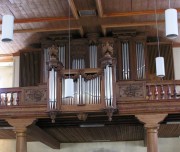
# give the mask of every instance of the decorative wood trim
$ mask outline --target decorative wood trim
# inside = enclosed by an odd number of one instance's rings
[[[19,130],[25,131],[27,126],[31,125],[36,119],[34,118],[20,118],[16,119],[15,117],[15,119],[9,118],[11,119],[6,119],[6,120],[11,126],[15,127],[15,131],[18,131],[16,130],[21,131]]]
[[[42,118],[46,117],[45,118],[49,117],[47,111],[47,104],[37,105],[32,105],[28,104],[30,105],[20,106],[0,106],[0,115],[2,119],[13,118],[18,118],[16,117],[25,118]]]
[[[116,93],[117,101],[128,101],[132,100],[130,101],[139,100],[145,100],[146,98],[146,86],[145,81],[121,81],[116,83]]]
[[[144,115],[135,115],[141,122],[145,124],[145,129],[146,127],[149,128],[153,127],[153,128],[159,125],[160,122],[163,121],[168,114],[144,114],[146,115],[142,114]]]

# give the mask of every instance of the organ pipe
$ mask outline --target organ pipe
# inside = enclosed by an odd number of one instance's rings
[[[89,47],[89,58],[90,64],[90,68],[97,68],[97,46],[93,44],[92,43]]]
[[[74,104],[76,105],[81,104],[100,104],[100,97],[101,85],[100,76],[97,77],[92,79],[88,80],[81,75],[80,74],[76,81],[74,81],[74,97],[64,98],[66,97],[62,93],[62,104],[67,104],[65,105]],[[62,90],[64,90],[64,83],[62,83]]]
[[[108,66],[107,64],[104,70],[104,78],[105,92],[105,98],[106,106],[109,107],[113,106],[113,87],[112,72],[112,66],[108,64]]]
[[[53,70],[55,69],[53,67],[49,72],[49,106],[50,110],[56,109],[57,97],[57,71]]]
[[[144,52],[144,48],[143,43],[139,42],[137,43],[136,44],[136,57],[137,63],[136,61],[137,71],[137,78],[140,79],[144,79],[145,77],[145,65]]]

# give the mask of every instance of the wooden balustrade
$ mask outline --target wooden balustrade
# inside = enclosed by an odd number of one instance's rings
[[[45,104],[47,103],[47,86],[45,85],[41,85],[39,86],[28,87],[14,88],[1,88],[0,91],[0,106],[14,106],[32,104],[30,105]]]
[[[0,106],[12,106],[19,105],[20,101],[21,93],[22,92],[21,88],[1,88],[0,91]]]
[[[146,85],[146,91],[147,99],[150,100],[156,100],[173,99],[180,99],[180,81],[178,80],[171,81],[165,80],[165,81],[150,83],[152,82],[147,82]]]
[[[116,93],[117,101],[137,101],[158,100],[156,101],[163,100],[168,100],[172,99],[175,100],[180,99],[180,80],[172,80],[174,81],[168,80],[163,80],[161,81],[154,82],[138,81],[120,81],[116,83]]]

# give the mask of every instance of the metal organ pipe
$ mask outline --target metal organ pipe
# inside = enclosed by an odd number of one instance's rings
[[[56,93],[57,85],[57,72],[52,68],[51,72],[50,70],[49,73],[49,102],[50,100],[49,104],[51,105],[49,105],[50,109],[56,109],[56,99],[57,91]]]
[[[130,67],[129,52],[129,43],[127,42],[122,42],[121,46],[122,50],[122,63],[123,67],[122,72],[123,80],[126,80],[130,78]]]
[[[112,81],[113,83],[112,78],[112,66],[110,65],[106,65],[106,66],[104,70],[104,77],[105,81],[104,79],[105,87],[105,97],[106,105],[107,107],[111,107],[113,105],[112,101],[113,103],[113,86]]]
[[[142,79],[145,78],[145,63],[144,54],[144,50],[143,43],[139,42],[137,43],[136,44],[136,52],[137,66],[137,75],[138,79]]]
[[[75,94],[73,98],[64,98],[63,94],[62,97],[62,104],[67,104],[71,105],[76,104],[100,104],[100,100],[101,84],[100,76],[97,77],[92,79],[88,80],[81,75],[79,75],[79,77],[74,82],[74,86]],[[92,44],[90,45],[89,46],[89,54],[90,68],[97,68],[97,46],[93,44]],[[75,69],[81,69],[85,68],[85,60],[82,58],[74,58],[72,62],[72,68]],[[62,87],[64,87],[64,83],[62,80]],[[110,75],[106,75],[109,77],[110,77]],[[109,82],[111,81],[108,78]],[[108,86],[109,88],[109,85]]]
[[[89,58],[90,64],[90,68],[97,68],[97,46],[93,44],[92,43],[89,47]]]

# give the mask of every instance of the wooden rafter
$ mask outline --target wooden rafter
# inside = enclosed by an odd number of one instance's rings
[[[103,12],[101,0],[96,0],[96,5],[99,16],[99,17],[103,17]]]
[[[146,10],[144,11],[138,11],[126,12],[112,13],[103,14],[102,18],[103,17],[119,17],[128,16],[132,16],[147,15],[151,15],[155,14],[155,12],[154,10]],[[158,9],[156,12],[158,14],[163,14],[165,11],[165,9]],[[177,8],[177,12],[180,12],[180,8]]]
[[[32,125],[28,127],[27,133],[28,135],[34,137],[32,138],[36,139],[41,142],[54,149],[60,149],[60,142],[56,139],[54,138],[43,130],[37,126],[36,125]]]
[[[42,18],[30,18],[24,19],[26,18],[22,19],[15,19],[14,23],[16,24],[17,23],[28,23],[43,22],[48,22],[61,21],[65,21],[70,19],[67,17],[44,17]],[[0,20],[0,24],[2,24],[2,20]],[[72,20],[74,20],[74,18],[69,18]]]
[[[66,31],[70,29],[67,27],[63,28],[63,27],[60,28],[44,28],[30,29],[15,30],[14,29],[14,33],[33,33],[42,32],[46,32],[61,31]],[[78,30],[80,32],[81,36],[84,34],[82,27],[71,27],[70,30]]]
[[[68,2],[70,6],[72,13],[75,19],[79,19],[79,15],[78,15],[76,7],[74,3],[74,0],[68,0]]]

